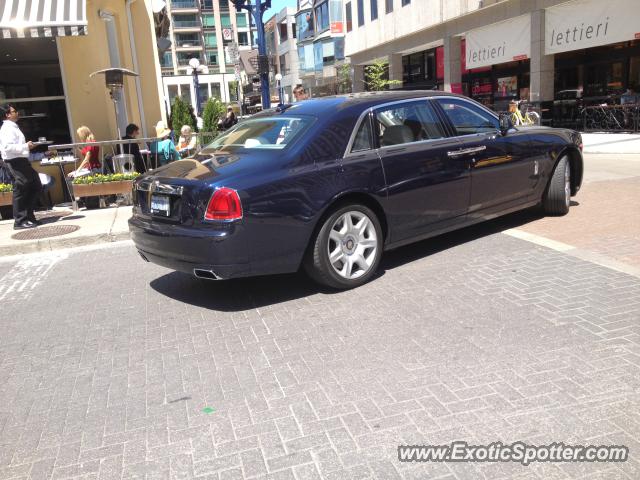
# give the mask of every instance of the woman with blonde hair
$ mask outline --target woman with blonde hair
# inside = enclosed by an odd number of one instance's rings
[[[181,136],[179,137],[179,141],[177,149],[182,157],[191,155],[195,150],[197,137],[192,133],[192,128],[188,125],[183,125],[181,128]]]
[[[92,173],[98,173],[101,171],[100,150],[98,146],[85,145],[81,150],[81,162],[77,169],[72,171],[67,175],[70,177],[74,177],[91,174]],[[76,132],[80,143],[91,143],[95,142],[95,138],[90,129],[86,126],[80,126]]]

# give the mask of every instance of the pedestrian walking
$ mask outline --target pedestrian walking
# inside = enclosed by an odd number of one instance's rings
[[[27,142],[24,135],[17,125],[19,114],[14,105],[10,104],[0,108],[0,114],[3,120],[3,124],[0,128],[0,149],[4,161],[8,166],[14,178],[13,203],[14,229],[24,229],[36,227],[41,224],[35,217],[34,208],[42,187],[38,174],[31,166],[28,159],[30,151],[36,146],[31,140]]]

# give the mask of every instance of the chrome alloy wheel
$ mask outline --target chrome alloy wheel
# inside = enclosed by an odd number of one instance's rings
[[[566,161],[565,165],[564,180],[564,184],[565,202],[567,206],[567,208],[570,204],[571,191],[570,178],[570,165],[568,161]]]
[[[336,273],[342,277],[349,280],[360,277],[368,272],[375,260],[379,246],[375,226],[367,215],[359,211],[349,211],[337,218],[331,228],[327,246],[330,264]]]

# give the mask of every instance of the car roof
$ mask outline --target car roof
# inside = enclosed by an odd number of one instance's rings
[[[285,106],[283,113],[318,116],[343,110],[350,110],[354,109],[363,111],[370,107],[389,102],[415,98],[423,98],[434,96],[453,96],[460,97],[460,95],[452,94],[447,92],[430,90],[393,90],[391,91],[363,92],[348,94],[315,98],[291,104]],[[257,116],[278,114],[278,109],[270,109],[263,112]]]

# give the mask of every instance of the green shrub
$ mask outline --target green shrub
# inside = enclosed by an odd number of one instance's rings
[[[189,125],[195,133],[197,130],[197,122],[191,106],[185,102],[180,97],[176,97],[174,100],[171,111],[170,120],[170,128],[175,132],[176,138],[180,135],[181,128],[185,125]]]
[[[13,186],[12,184],[8,184],[0,183],[0,193],[11,192],[12,192],[13,188]]]
[[[217,98],[213,97],[208,99],[203,110],[203,132],[216,132],[218,129],[218,121],[224,114],[226,110],[225,105]],[[202,144],[205,145],[211,141],[212,141],[214,136],[210,135],[205,135],[202,140]]]

